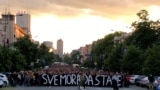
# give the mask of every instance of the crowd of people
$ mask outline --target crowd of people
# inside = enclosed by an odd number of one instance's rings
[[[12,73],[7,75],[11,86],[23,85],[26,86],[39,86],[43,85],[42,78],[42,74],[56,75],[69,74],[73,74],[90,75],[108,75],[112,76],[112,83],[113,81],[112,85],[114,89],[114,90],[118,90],[118,89],[120,86],[118,86],[117,82],[115,82],[117,79],[117,77],[115,76],[119,75],[123,78],[121,78],[121,87],[126,86],[124,87],[129,87],[129,77],[126,73],[110,72],[101,70],[89,69],[83,69],[80,67],[76,67],[69,65],[52,65],[50,68],[46,69],[41,69],[30,71],[31,70],[27,71],[13,72]],[[85,83],[83,83],[84,88],[85,87]]]

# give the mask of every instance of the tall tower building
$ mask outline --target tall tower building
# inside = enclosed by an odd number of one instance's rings
[[[22,13],[17,13],[16,16],[16,24],[22,28],[26,34],[30,36],[31,38],[30,24],[30,18],[31,20],[30,14],[23,12],[24,13],[20,12]]]
[[[8,13],[4,13],[3,15],[2,13],[2,18],[0,18],[0,45],[4,46],[7,45],[8,45],[16,41],[16,39],[24,36],[25,34],[22,28],[21,28],[15,24],[15,15]]]
[[[47,47],[51,49],[53,48],[53,42],[49,41],[44,41],[43,44]]]
[[[4,44],[5,46],[5,44],[14,42],[15,37],[14,32],[15,32],[14,27],[15,16],[11,14],[7,13],[3,14],[2,13],[2,18],[0,20],[0,34],[1,32],[0,40],[0,44],[3,45]]]
[[[64,40],[60,39],[58,40],[57,41],[57,53],[62,59],[63,57],[63,41]]]

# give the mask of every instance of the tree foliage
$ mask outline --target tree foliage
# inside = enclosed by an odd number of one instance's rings
[[[0,63],[1,61],[0,66],[0,71],[18,71],[23,70],[25,65],[26,65],[24,56],[18,51],[20,50],[14,50],[10,48],[6,47],[0,47]]]
[[[121,47],[122,49],[121,45],[118,45],[115,47],[114,48],[111,52],[105,63],[105,66],[107,70],[111,71],[115,71],[116,73],[116,71],[120,72],[121,70],[120,66],[121,68],[122,55],[123,55],[121,49],[122,51]]]
[[[111,58],[111,53],[114,53],[112,52],[113,50],[115,45],[114,40],[114,38],[117,36],[119,36],[123,33],[121,32],[115,32],[115,33],[107,35],[103,38],[98,40],[92,44],[92,48],[93,60],[95,60],[97,64],[98,69],[99,68],[104,67],[102,68],[108,69],[105,67],[109,67],[103,63],[109,62],[107,58]]]
[[[70,56],[68,55],[64,55],[64,62],[68,64],[71,64],[71,60],[72,61]]]
[[[123,58],[123,60],[121,64],[122,64],[122,71],[127,72],[134,74],[139,74],[137,73],[141,74],[141,69],[142,71],[143,62],[146,60],[143,60],[141,55],[142,53],[142,51],[137,47],[133,45],[129,45],[131,46],[128,46]]]
[[[159,71],[160,67],[160,45],[152,45],[154,46],[147,49],[145,54],[143,55],[146,57],[145,60],[143,70],[142,68],[143,73],[147,75],[151,73],[155,75],[160,75],[160,69]]]
[[[159,72],[158,70],[159,66],[157,66],[159,63],[158,58],[159,60],[159,52],[156,52],[156,50],[159,50],[160,42],[160,20],[154,21],[149,19],[149,14],[146,10],[142,10],[138,12],[137,15],[139,18],[140,19],[134,22],[133,22],[131,26],[133,30],[132,34],[130,36],[126,37],[125,38],[124,42],[118,43],[120,42],[116,43],[115,42],[114,38],[121,35],[121,33],[117,33],[106,35],[105,38],[100,39],[96,41],[92,44],[92,52],[94,60],[96,61],[98,66],[100,66],[102,62],[99,56],[102,54],[106,55],[105,56],[104,61],[105,59],[105,68],[106,70],[119,71],[123,71],[133,73],[138,73],[140,74],[150,72],[156,74],[160,73]],[[125,52],[122,53],[122,48],[124,49],[125,47]],[[156,68],[154,71],[154,66],[156,66]],[[150,53],[151,51],[151,55]],[[153,62],[153,66],[152,64]]]
[[[33,43],[30,39],[29,36],[26,36],[22,38],[18,38],[16,42],[14,43],[14,47],[19,50],[21,54],[25,56],[25,59],[28,66],[27,66],[29,69],[31,62],[36,62],[38,55],[38,45]]]
[[[132,25],[132,27],[134,31],[130,37],[128,37],[126,41],[127,45],[132,45],[132,44],[143,49],[147,49],[147,48],[152,46],[154,42],[155,43],[157,40],[159,35],[158,34],[156,28],[158,27],[155,25],[160,25],[160,23],[155,21],[155,22],[148,19],[148,12],[146,10],[142,10],[137,14],[139,17],[140,21],[135,21]]]
[[[81,55],[79,51],[76,50],[72,52],[71,55],[71,61],[72,59],[71,63],[81,64],[80,63],[80,61]]]
[[[55,57],[55,56],[53,52],[49,52],[49,48],[47,47],[43,44],[41,44],[38,49],[38,60],[39,58],[42,64],[42,66],[46,65],[50,65],[53,61]]]

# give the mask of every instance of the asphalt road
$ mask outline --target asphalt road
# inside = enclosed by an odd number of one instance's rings
[[[36,86],[32,87],[28,87],[22,86],[21,87],[19,86],[15,87],[6,87],[0,88],[0,90],[78,90],[78,87],[70,87],[66,86],[68,87],[62,87],[64,86],[60,87],[34,87]],[[86,90],[114,90],[112,88],[108,88],[107,86],[107,88],[103,87],[86,87]],[[148,90],[145,88],[137,87],[135,86],[131,86],[128,88],[121,88],[118,90]]]

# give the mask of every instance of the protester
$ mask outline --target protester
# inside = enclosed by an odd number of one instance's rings
[[[124,85],[125,87],[129,87],[129,83],[130,77],[127,72],[126,74],[125,72],[124,79]]]
[[[148,77],[149,83],[149,88],[148,86],[149,90],[154,90],[154,85],[153,84],[154,80],[154,76],[151,74],[150,73]]]
[[[11,86],[14,86],[14,88],[17,84],[18,77],[17,72],[13,72],[11,75]]]
[[[118,72],[116,72],[115,75],[112,76],[112,84],[113,90],[119,90],[118,81],[119,79]]]
[[[30,86],[30,77],[28,72],[25,72],[24,83],[25,86]]]
[[[121,82],[124,81],[125,77],[119,77],[125,74],[122,74],[124,73],[118,74],[118,72],[112,75],[112,72],[101,70],[90,69],[77,67],[74,67],[70,65],[53,65],[46,69],[39,69],[32,71],[22,71],[18,73],[18,76],[17,76],[20,83],[19,85],[30,86],[35,85],[37,86],[46,85],[48,86],[55,85],[54,83],[56,83],[56,85],[69,85],[69,86],[73,85],[77,85],[78,84],[85,88],[86,84],[88,86],[94,86],[92,85],[98,86],[102,86],[109,87],[113,86],[114,90],[118,90],[120,85],[124,83]],[[77,76],[79,76],[80,82],[76,81],[77,80]],[[110,77],[110,79],[111,80],[106,80],[109,79],[109,78],[106,77]],[[61,81],[58,80],[62,79],[61,80]],[[112,81],[113,79],[113,83]],[[57,79],[54,79],[55,78]]]

